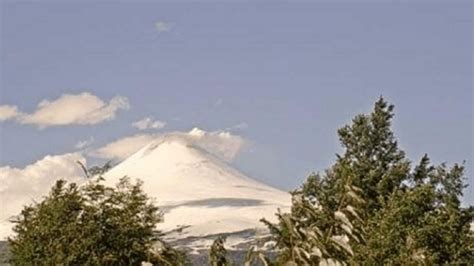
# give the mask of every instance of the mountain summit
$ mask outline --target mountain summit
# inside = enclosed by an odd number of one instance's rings
[[[164,213],[164,222],[159,224],[158,229],[166,234],[167,241],[176,242],[193,249],[207,248],[212,241],[212,236],[222,234],[229,235],[228,243],[235,246],[256,237],[249,237],[248,232],[259,235],[264,235],[267,231],[265,227],[259,220],[264,217],[272,221],[277,209],[288,210],[290,205],[290,194],[276,189],[245,176],[222,160],[202,148],[183,138],[175,136],[170,136],[153,141],[144,147],[105,174],[106,184],[115,185],[121,177],[126,176],[144,181],[143,187],[149,196],[155,198],[158,204]]]

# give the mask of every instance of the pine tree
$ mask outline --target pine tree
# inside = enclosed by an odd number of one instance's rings
[[[226,250],[224,245],[225,241],[225,237],[219,236],[220,237],[216,238],[211,247],[209,253],[209,262],[210,266],[225,266],[232,265],[230,261],[227,257],[227,250]]]
[[[277,215],[279,221],[276,225],[264,220],[276,240],[279,253],[278,263],[306,264],[315,265],[322,262],[348,264],[392,264],[396,265],[464,263],[469,264],[473,262],[474,239],[469,227],[474,215],[473,207],[463,208],[460,203],[460,198],[465,187],[462,166],[456,165],[449,170],[444,164],[437,167],[430,165],[428,157],[423,157],[419,165],[412,170],[404,152],[398,148],[398,143],[391,128],[394,107],[381,98],[375,104],[373,112],[368,115],[357,115],[350,124],[337,131],[345,153],[337,156],[336,163],[322,175],[316,174],[309,177],[299,190],[293,191],[293,202],[291,212]]]
[[[245,260],[244,266],[256,265],[271,266],[275,265],[267,256],[264,252],[260,250],[256,250],[256,246],[252,246],[247,252]]]
[[[351,125],[345,126],[338,131],[340,140],[345,152],[337,161],[344,161],[351,170],[354,176],[353,180],[353,184],[361,189],[363,194],[362,196],[366,202],[363,207],[365,213],[370,217],[391,194],[395,190],[400,186],[404,179],[409,175],[410,167],[410,161],[405,158],[405,153],[398,148],[398,143],[391,128],[394,106],[389,104],[381,97],[375,104],[373,112],[368,115],[359,115],[354,118]]]
[[[354,254],[350,242],[359,242],[364,241],[360,215],[357,208],[365,203],[360,196],[361,190],[352,184],[353,176],[344,165],[342,160],[340,164],[336,164],[332,170],[326,172],[326,178],[322,179],[319,175],[310,176],[302,188],[293,192],[293,199],[291,213],[277,213],[279,224],[273,224],[264,219],[261,219],[269,228],[277,243],[278,253],[277,265],[317,265],[321,263],[342,263],[348,260]],[[334,178],[340,175],[344,178]]]
[[[367,225],[369,238],[366,246],[361,247],[359,256],[354,259],[360,262],[392,264],[398,265],[419,264],[441,265],[446,264],[467,265],[474,263],[474,239],[470,227],[474,214],[473,207],[462,208],[459,199],[465,186],[462,181],[463,167],[455,164],[450,170],[443,164],[437,167],[429,166],[429,159],[426,154],[412,174],[408,182],[391,196],[389,200]]]

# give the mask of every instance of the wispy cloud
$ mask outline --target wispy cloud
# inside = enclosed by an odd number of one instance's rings
[[[121,160],[128,157],[155,139],[159,135],[153,134],[139,134],[130,136],[118,139],[98,149],[91,152],[90,155],[94,157],[106,159],[117,159]]]
[[[234,160],[243,148],[248,142],[242,137],[225,130],[211,131],[211,132],[203,130],[198,128],[194,128],[189,132],[183,135],[189,142],[203,149],[217,157],[225,161],[230,162]]]
[[[74,147],[77,149],[82,149],[87,147],[91,145],[94,141],[94,137],[91,136],[89,139],[79,141]]]
[[[156,29],[159,33],[168,32],[171,30],[172,24],[168,22],[162,21],[159,21],[155,22],[155,27]]]
[[[118,96],[114,97],[107,103],[96,96],[86,92],[78,94],[64,94],[58,98],[51,101],[46,99],[40,102],[34,112],[29,114],[20,112],[16,106],[6,105],[0,106],[0,121],[13,120],[22,124],[31,124],[43,128],[54,126],[77,125],[91,125],[100,123],[104,121],[114,119],[118,110],[124,109],[125,110],[129,109],[129,103],[127,97]]]
[[[246,122],[242,122],[226,129],[227,130],[241,130],[246,129],[248,128],[248,124]]]
[[[215,131],[209,132],[198,128],[195,128],[188,132],[174,132],[163,134],[139,134],[122,138],[112,142],[90,153],[90,155],[95,157],[107,159],[117,159],[121,160],[125,159],[145,146],[153,141],[156,141],[168,139],[177,139],[185,141],[191,145],[194,145],[226,161],[232,161],[237,155],[246,143],[246,140],[239,136],[233,134],[227,131]]]
[[[0,106],[0,121],[4,121],[12,119],[19,116],[20,114],[18,110],[17,106],[7,105],[4,105]]]
[[[214,107],[218,107],[222,105],[224,101],[222,100],[224,99],[221,98],[217,99],[214,103]]]
[[[132,124],[133,127],[135,127],[140,130],[153,129],[160,129],[165,127],[167,123],[159,120],[155,120],[151,117],[146,117],[142,119],[133,123]]]

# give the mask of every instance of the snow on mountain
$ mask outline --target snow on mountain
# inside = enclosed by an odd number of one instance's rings
[[[166,237],[168,241],[188,239],[194,239],[194,241],[186,242],[188,247],[207,248],[213,240],[205,237],[219,234],[228,234],[237,233],[234,237],[227,238],[232,248],[243,241],[249,236],[243,237],[236,236],[240,232],[253,231],[260,235],[264,235],[268,232],[265,227],[259,220],[264,217],[274,221],[277,210],[288,211],[290,204],[290,194],[263,184],[244,175],[230,166],[222,160],[184,138],[170,135],[164,138],[157,139],[144,147],[105,174],[106,184],[111,185],[116,184],[122,176],[141,179],[144,183],[144,190],[149,196],[153,197],[164,212],[164,222],[159,224],[158,229],[168,233]]]

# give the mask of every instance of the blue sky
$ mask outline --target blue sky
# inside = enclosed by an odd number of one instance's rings
[[[402,148],[417,162],[426,151],[436,163],[445,161],[449,163],[467,161],[468,177],[472,171],[473,150],[472,37],[472,4],[468,1],[380,3],[371,2],[343,3],[316,2],[312,3],[188,2],[173,3],[79,2],[23,2],[3,1],[1,5],[1,84],[0,105],[15,105],[23,112],[32,113],[43,99],[55,100],[64,94],[88,92],[107,102],[117,95],[128,98],[129,108],[118,109],[114,118],[92,125],[74,125],[40,128],[35,125],[1,121],[0,152],[0,166],[24,167],[47,155],[74,152],[77,142],[94,137],[93,147],[99,147],[117,139],[139,133],[131,124],[145,117],[151,117],[167,123],[163,129],[152,129],[146,132],[188,131],[196,126],[209,131],[228,130],[247,139],[251,144],[236,160],[237,167],[251,176],[283,189],[291,189],[299,185],[310,172],[323,170],[334,162],[335,153],[340,151],[336,131],[358,113],[370,111],[373,102],[381,95],[396,105],[395,130]],[[468,195],[465,202],[474,203],[474,196]]]

